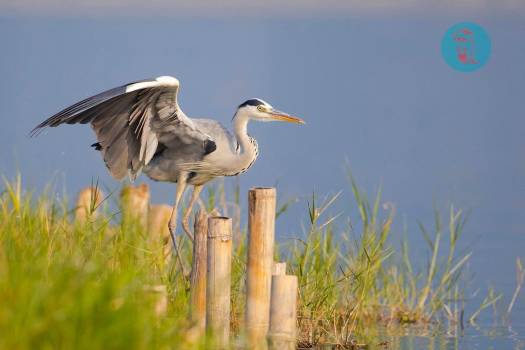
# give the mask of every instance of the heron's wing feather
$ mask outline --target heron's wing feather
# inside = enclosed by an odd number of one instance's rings
[[[45,127],[55,127],[62,124],[91,123],[96,134],[98,142],[97,146],[101,151],[105,162],[113,177],[121,179],[129,173],[131,177],[135,177],[145,165],[149,163],[156,151],[159,143],[195,144],[198,151],[205,152],[206,142],[210,140],[209,136],[199,130],[194,124],[180,109],[177,102],[177,96],[179,84],[177,79],[170,77],[161,77],[156,79],[136,82],[112,89],[79,102],[74,105],[63,110],[40,124],[33,130],[33,134]]]
[[[193,122],[199,130],[203,132],[214,141],[213,150],[218,150],[214,152],[207,152],[206,156],[197,158],[189,157],[183,162],[179,164],[180,169],[190,172],[195,172],[203,174],[208,174],[214,176],[222,176],[231,173],[231,169],[235,169],[237,165],[233,163],[238,159],[238,144],[235,138],[222,124],[217,121],[209,119],[192,119]]]

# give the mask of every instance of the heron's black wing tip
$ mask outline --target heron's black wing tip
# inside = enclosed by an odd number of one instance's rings
[[[29,136],[30,138],[35,137],[41,134],[46,127],[51,126],[52,126],[50,123],[50,119],[47,119],[39,124],[30,131]]]
[[[33,137],[37,137],[43,130],[43,128],[46,126],[42,126],[41,124],[37,126],[29,132],[28,137],[33,138]]]

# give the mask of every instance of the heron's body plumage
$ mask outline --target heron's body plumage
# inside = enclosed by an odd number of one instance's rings
[[[210,137],[213,141],[213,151],[202,154],[195,153],[193,147],[182,142],[172,143],[153,157],[149,163],[143,170],[146,175],[154,180],[159,181],[177,182],[181,171],[188,174],[188,183],[194,185],[201,185],[219,176],[233,176],[246,171],[254,162],[258,153],[256,143],[254,143],[253,149],[242,150],[235,136],[230,133],[224,126],[215,120],[207,119],[192,119],[196,128]],[[241,158],[240,152],[245,151],[248,153],[248,157]]]

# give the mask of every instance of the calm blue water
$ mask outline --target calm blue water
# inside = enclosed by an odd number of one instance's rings
[[[39,138],[29,139],[26,134],[41,120],[79,99],[125,82],[158,75],[176,75],[182,83],[180,102],[187,115],[214,117],[228,126],[236,106],[246,98],[258,96],[279,108],[303,117],[308,123],[303,127],[273,124],[250,124],[250,133],[258,139],[262,152],[256,164],[240,181],[243,194],[251,186],[277,185],[281,199],[298,198],[296,204],[277,222],[280,239],[301,235],[307,217],[305,196],[313,191],[323,195],[344,191],[331,213],[356,214],[344,166],[348,162],[357,181],[372,196],[381,184],[384,201],[396,205],[396,239],[400,239],[405,226],[410,243],[420,248],[419,269],[424,269],[427,259],[416,221],[432,226],[434,206],[446,213],[451,204],[470,213],[464,236],[464,247],[475,252],[468,267],[480,296],[491,286],[504,294],[502,306],[507,304],[515,286],[515,259],[525,260],[525,148],[523,106],[523,83],[525,76],[525,21],[518,15],[506,14],[467,19],[482,24],[492,38],[493,52],[490,61],[476,73],[468,74],[452,71],[440,57],[440,39],[449,26],[464,19],[456,16],[382,17],[322,19],[238,20],[160,20],[124,18],[100,19],[0,18],[2,50],[0,57],[0,100],[2,105],[0,136],[0,172],[11,178],[19,169],[27,187],[40,188],[55,178],[72,194],[96,177],[110,189],[118,186],[107,174],[99,155],[88,147],[95,139],[89,127],[67,127],[46,131]],[[525,296],[519,295],[512,318],[512,328],[490,334],[490,311],[480,317],[481,329],[467,328],[467,336],[444,340],[446,349],[524,349],[525,333]],[[172,202],[174,185],[150,183],[156,202]],[[428,348],[428,338],[407,337],[405,348]],[[343,230],[344,219],[335,224]]]

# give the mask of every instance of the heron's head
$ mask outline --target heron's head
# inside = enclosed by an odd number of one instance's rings
[[[268,103],[262,100],[257,98],[253,98],[248,100],[244,102],[238,107],[236,115],[238,117],[243,117],[254,120],[261,121],[281,121],[294,123],[299,124],[304,124],[305,122],[301,119],[284,112],[278,110],[274,108]]]

